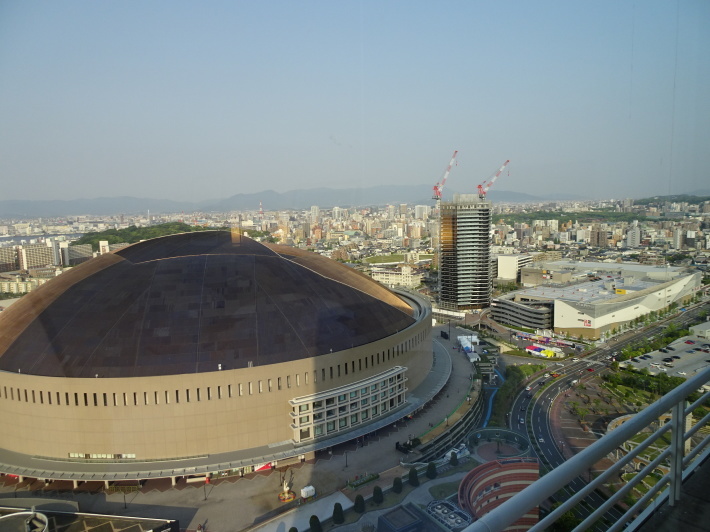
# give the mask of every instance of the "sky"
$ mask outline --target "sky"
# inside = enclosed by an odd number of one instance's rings
[[[261,191],[437,183],[455,150],[460,153],[447,185],[460,192],[472,192],[508,158],[512,163],[494,187],[537,195],[565,193],[597,198],[641,197],[691,192],[710,188],[710,6],[706,0],[452,1],[215,1],[0,1],[0,199],[67,199],[124,196],[198,201]]]

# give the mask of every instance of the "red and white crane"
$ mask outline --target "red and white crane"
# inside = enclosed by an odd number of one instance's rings
[[[458,151],[456,149],[453,154],[449,164],[439,182],[436,183],[433,188],[434,193],[432,199],[439,201],[442,199],[442,195],[443,189],[451,169],[455,162]]]
[[[495,182],[509,163],[511,160],[507,160],[492,176],[485,180],[481,184],[477,185],[479,198],[481,199],[485,199],[487,193],[490,188]]]

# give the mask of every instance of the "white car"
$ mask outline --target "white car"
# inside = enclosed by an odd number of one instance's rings
[[[544,443],[544,438],[541,437],[538,439],[539,443]]]
[[[559,363],[559,362],[555,364],[557,366],[564,367],[564,364],[563,363]]]
[[[571,361],[575,362],[579,361],[579,358],[575,358],[577,357],[571,359],[573,360]]]
[[[677,373],[678,375],[682,375],[685,376],[686,374],[686,372],[682,371],[678,371]]]

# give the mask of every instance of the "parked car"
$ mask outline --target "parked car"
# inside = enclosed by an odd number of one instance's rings
[[[691,340],[686,340],[685,343],[690,345],[695,344],[695,342]]]
[[[662,348],[658,350],[663,353],[667,353],[668,352],[667,349]]]
[[[674,355],[670,358],[678,360],[682,358],[681,357],[677,355]]]
[[[588,373],[589,372],[593,372],[594,370],[594,369],[590,367],[591,368],[587,368]]]
[[[675,348],[669,345],[669,346],[666,347],[667,350],[674,351],[675,349]]]

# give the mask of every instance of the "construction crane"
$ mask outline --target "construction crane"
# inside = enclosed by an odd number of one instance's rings
[[[485,199],[487,193],[490,188],[495,182],[506,167],[509,164],[510,160],[507,160],[494,174],[482,183],[477,186],[478,190],[478,194],[480,199]]]
[[[444,173],[440,181],[435,184],[433,188],[434,193],[432,199],[439,201],[442,199],[442,194],[444,186],[453,165],[454,165],[455,161],[458,152],[456,149],[453,154],[449,164]]]

